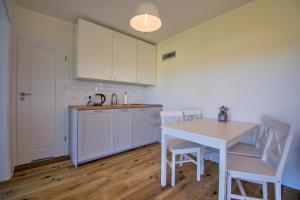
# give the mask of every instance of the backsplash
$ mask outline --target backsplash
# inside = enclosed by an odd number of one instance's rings
[[[120,104],[124,103],[123,102],[123,96],[125,91],[127,91],[128,97],[128,103],[148,103],[147,99],[147,95],[148,95],[146,86],[134,85],[121,84],[117,83],[99,82],[79,80],[69,80],[67,85],[66,96],[67,101],[67,105],[85,105],[88,100],[88,96],[92,96],[96,93],[102,93],[106,96],[106,100],[105,104],[110,104],[111,97],[112,93],[117,93],[119,100]]]

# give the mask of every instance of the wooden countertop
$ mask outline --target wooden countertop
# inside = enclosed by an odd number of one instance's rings
[[[125,104],[121,104],[119,105],[109,105],[95,106],[77,105],[70,105],[69,108],[79,110],[98,110],[115,109],[124,109],[141,108],[147,108],[158,107],[162,107],[162,105],[160,104]]]

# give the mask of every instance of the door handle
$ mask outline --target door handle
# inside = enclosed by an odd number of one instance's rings
[[[23,97],[24,96],[29,96],[33,94],[29,93],[26,93],[22,92],[19,94]]]

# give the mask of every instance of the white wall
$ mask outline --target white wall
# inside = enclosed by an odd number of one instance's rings
[[[283,181],[286,185],[300,189],[300,107],[300,0],[257,0],[245,6],[232,11],[158,44],[158,60],[159,86],[152,89],[152,93],[160,94],[151,102],[161,102],[166,109],[202,108],[204,117],[217,118],[218,106],[223,104],[230,107],[230,118],[234,120],[258,122],[262,114],[267,114],[295,125],[297,132],[285,169]],[[176,49],[177,57],[166,61],[161,60],[162,54]]]
[[[16,7],[14,11],[14,22],[13,27],[14,31],[13,46],[13,64],[12,87],[12,122],[13,151],[14,163],[16,163],[16,114],[16,64],[17,54],[16,56],[18,34],[21,34],[56,42],[57,42],[65,46],[68,51],[68,67],[65,79],[66,83],[65,102],[66,106],[72,104],[84,104],[88,101],[88,96],[97,93],[104,93],[107,97],[107,103],[110,103],[110,97],[112,93],[117,92],[120,98],[120,102],[124,101],[122,99],[124,91],[128,91],[129,99],[130,103],[139,102],[146,102],[147,98],[147,94],[146,87],[141,86],[118,84],[103,82],[89,81],[73,80],[73,42],[74,38],[73,31],[73,24],[59,19],[25,9]],[[66,148],[66,155],[68,152],[68,148]],[[67,130],[67,126],[66,129],[66,134],[68,137]]]
[[[10,105],[9,101],[10,97],[10,78],[9,80],[10,72],[10,30],[10,22],[8,14],[7,6],[6,2],[0,0],[0,60],[0,128],[0,172],[0,181],[9,179],[11,175],[11,168],[10,163],[11,165],[10,142],[10,115],[9,111]]]

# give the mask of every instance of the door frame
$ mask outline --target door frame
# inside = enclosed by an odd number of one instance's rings
[[[22,111],[20,109],[19,101],[20,95],[19,86],[19,82],[21,75],[19,74],[20,70],[19,70],[21,66],[19,62],[21,47],[22,42],[35,41],[42,44],[48,45],[57,49],[62,52],[61,55],[63,60],[58,63],[55,70],[55,127],[56,133],[62,132],[63,136],[62,137],[64,141],[62,141],[63,145],[60,144],[62,148],[57,151],[57,156],[65,156],[68,152],[68,148],[67,125],[67,108],[65,95],[66,93],[66,84],[68,68],[67,58],[68,52],[66,47],[57,41],[47,39],[36,36],[31,36],[21,33],[16,36],[17,41],[16,50],[17,54],[16,59],[16,97],[15,95],[16,101],[16,165],[24,164],[20,162],[19,144],[20,144],[19,137],[21,126]]]

